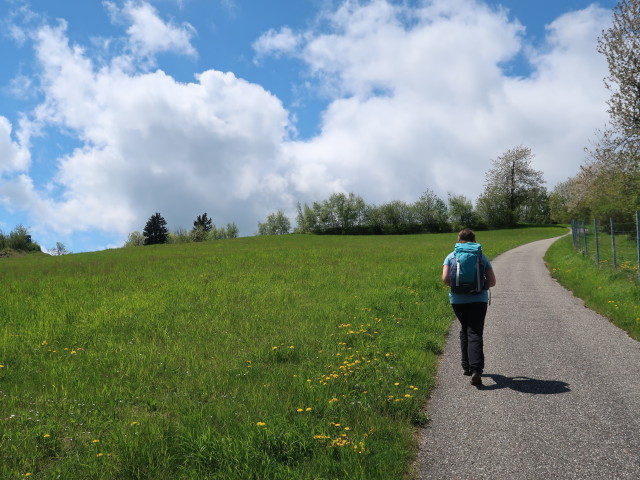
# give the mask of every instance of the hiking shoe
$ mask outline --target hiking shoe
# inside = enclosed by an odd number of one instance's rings
[[[478,386],[482,385],[481,373],[477,371],[474,371],[471,377],[470,381],[471,385]]]
[[[467,376],[471,376],[472,374],[470,370],[463,370],[463,375]]]

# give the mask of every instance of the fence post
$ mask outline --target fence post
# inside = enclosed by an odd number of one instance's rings
[[[638,256],[638,278],[640,281],[640,211],[636,211],[636,240]]]
[[[599,264],[600,259],[599,254],[599,248],[598,229],[597,220],[594,216],[594,226],[595,244],[595,248],[596,262],[598,266]],[[639,253],[640,255],[640,251],[639,249]]]
[[[610,218],[610,228],[611,232],[612,248],[612,265],[614,269],[617,267],[616,262],[616,245],[615,240],[614,223],[613,218]]]

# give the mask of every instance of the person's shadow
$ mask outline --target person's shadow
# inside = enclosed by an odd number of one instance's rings
[[[508,388],[522,393],[533,394],[556,394],[570,392],[569,384],[561,381],[547,380],[539,380],[521,376],[515,377],[506,377],[502,375],[494,374],[483,374],[483,377],[490,377],[495,383],[495,385],[482,385],[480,388],[484,390],[494,390]]]

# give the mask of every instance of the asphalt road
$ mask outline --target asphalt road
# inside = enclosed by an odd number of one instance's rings
[[[482,388],[472,387],[460,366],[458,322],[454,323],[438,373],[438,383],[426,408],[431,420],[421,434],[418,468],[421,479],[537,479],[640,479],[640,342],[633,340],[603,317],[586,308],[583,303],[551,278],[543,262],[543,255],[554,239],[524,245],[499,256],[492,262],[498,283],[492,290],[492,301],[487,314],[484,337],[486,362]]]

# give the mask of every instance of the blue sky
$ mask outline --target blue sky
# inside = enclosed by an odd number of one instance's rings
[[[427,189],[446,199],[448,193],[462,194],[474,201],[482,191],[485,173],[499,154],[517,145],[530,146],[536,156],[532,166],[543,171],[549,190],[576,173],[585,160],[583,149],[606,120],[605,60],[596,52],[596,38],[610,21],[614,1],[455,0],[355,1],[307,0],[118,0],[100,1],[0,0],[2,68],[0,72],[0,229],[7,233],[19,223],[29,228],[35,240],[48,250],[60,241],[75,253],[119,246],[155,212],[162,213],[171,229],[190,228],[196,216],[206,211],[218,226],[236,222],[242,235],[252,235],[268,214],[282,208],[295,224],[295,204],[326,199],[332,192],[354,192],[373,205],[393,200],[415,201]]]

